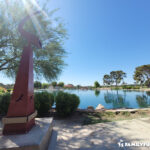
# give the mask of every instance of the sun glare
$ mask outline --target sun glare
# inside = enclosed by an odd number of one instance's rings
[[[48,17],[48,16],[41,8],[36,1],[37,0],[31,0],[29,5],[29,2],[26,0],[22,0],[24,6],[29,16],[30,15],[31,16],[34,12],[34,10],[31,10],[30,5],[31,3],[34,7],[35,5],[36,11],[41,11],[39,12],[43,14],[42,15],[46,16],[44,17]],[[40,21],[38,21],[36,16],[32,16],[31,19],[33,24],[35,28],[38,32],[37,33],[44,36],[46,35],[41,26],[39,22]]]

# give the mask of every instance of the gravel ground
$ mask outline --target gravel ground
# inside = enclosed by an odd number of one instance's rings
[[[137,119],[120,121],[114,122],[104,123],[100,123],[92,125],[83,126],[79,123],[73,122],[70,120],[54,120],[54,129],[50,145],[49,150],[53,149],[60,150],[74,150],[78,149],[83,150],[116,150],[120,149],[135,150],[145,150],[150,149],[150,147],[139,147],[135,146],[129,147],[130,146],[119,147],[118,143],[121,139],[123,144],[128,143],[126,144],[134,143],[149,142],[150,144],[150,118],[143,118],[141,119]]]
[[[54,120],[54,124],[53,131],[49,146],[49,150],[102,150],[117,150],[121,149],[126,150],[150,150],[150,147],[139,147],[135,146],[129,147],[130,146],[119,147],[118,142],[120,142],[120,140],[123,140],[122,144],[135,143],[139,144],[140,143],[150,143],[150,118],[141,118],[143,119],[138,119],[119,121],[115,122],[103,123],[98,123],[98,124],[82,126],[80,122],[72,121],[71,119],[65,120]],[[0,132],[2,129],[1,123],[0,122]]]

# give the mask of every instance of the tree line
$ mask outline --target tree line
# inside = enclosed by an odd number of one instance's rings
[[[64,82],[58,82],[60,83],[55,82],[55,81],[50,84],[46,83],[42,83],[38,81],[35,81],[34,83],[34,87],[37,89],[45,89],[49,87],[50,86],[56,87],[56,86],[60,87],[64,87]]]
[[[133,78],[137,84],[140,84],[141,86],[145,86],[143,85],[150,87],[150,65],[148,64],[149,65],[144,65],[136,67],[135,70],[133,77]],[[126,79],[127,75],[124,71],[120,70],[116,70],[118,71],[111,71],[110,74],[105,74],[103,78],[103,84],[108,86],[113,85],[118,86],[121,82],[124,83],[123,81],[125,77]]]

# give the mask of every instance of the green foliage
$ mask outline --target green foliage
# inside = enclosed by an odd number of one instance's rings
[[[123,89],[132,89],[132,86],[123,85],[122,88]]]
[[[131,88],[136,89],[140,89],[140,87],[138,86],[134,86]]]
[[[150,78],[149,78],[145,81],[145,85],[148,87],[150,87]]]
[[[111,90],[120,90],[120,88],[115,86],[116,87],[111,87]]]
[[[38,92],[34,94],[35,107],[38,112],[39,117],[40,116],[44,116],[47,115],[51,107],[53,106],[54,102],[54,98],[53,94],[46,92]]]
[[[112,80],[111,76],[106,74],[105,76],[104,74],[103,81],[104,85],[109,85],[113,84],[113,80]]]
[[[42,85],[42,89],[47,89],[49,86],[49,84],[47,83],[43,83]]]
[[[42,49],[33,48],[34,52],[34,69],[35,77],[40,78],[40,77],[44,78],[49,81],[49,80],[56,79],[61,72],[65,65],[64,60],[66,53],[63,46],[66,38],[66,31],[62,22],[61,19],[54,17],[53,15],[56,11],[49,11],[49,8],[46,7],[47,2],[40,4],[40,5],[45,13],[41,13],[33,18],[33,19],[28,21],[25,26],[25,30],[38,35],[42,43]],[[14,0],[10,2],[1,1],[0,6],[0,71],[2,71],[9,77],[15,77],[17,72],[21,56],[22,50],[26,43],[25,39],[23,39],[18,31],[18,26],[21,20],[27,15],[34,10],[35,12],[40,9],[35,5],[33,5],[33,2],[29,0],[26,0],[24,5],[21,0]]]
[[[43,88],[42,87],[42,83],[38,81],[35,81],[34,84],[34,88],[39,89]]]
[[[46,115],[54,103],[54,98],[53,94],[46,92],[38,92],[34,94],[35,107],[38,112],[39,117],[40,116],[42,116]],[[4,93],[6,94],[1,94],[0,97],[0,114],[6,115],[6,113],[7,113],[10,101],[11,95],[10,93]]]
[[[142,86],[145,82],[146,86],[150,87],[150,65],[143,65],[138,67],[135,69],[134,75],[134,79],[136,82],[141,84]]]
[[[126,73],[120,70],[118,71],[114,71],[110,72],[110,76],[112,80],[112,82],[116,84],[116,86],[126,77]]]
[[[94,84],[95,89],[96,88],[100,87],[100,85],[98,81],[95,81]]]
[[[132,86],[127,85],[123,85],[122,88],[123,89],[140,89],[140,87],[138,86],[134,86],[130,85]]]
[[[79,89],[81,88],[81,85],[78,85],[76,86],[78,90]]]
[[[13,90],[14,89],[7,89],[7,92],[11,93]]]
[[[6,93],[7,90],[5,88],[1,87],[0,88],[0,94]]]
[[[60,87],[64,87],[64,82],[59,82],[58,85]]]
[[[74,111],[78,108],[80,101],[79,97],[74,94],[65,93],[63,92],[59,92],[56,97],[56,110],[58,114],[58,115],[63,117],[71,115]]]
[[[53,87],[57,86],[57,82],[53,82],[51,83]]]
[[[11,97],[10,93],[7,93],[0,95],[0,114],[6,115],[6,113],[7,113],[10,101],[10,97]]]

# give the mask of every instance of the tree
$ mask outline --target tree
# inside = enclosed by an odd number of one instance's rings
[[[120,70],[118,71],[114,71],[110,72],[110,76],[112,80],[113,84],[114,82],[116,86],[126,77],[126,73]]]
[[[64,87],[64,82],[59,82],[58,85],[60,87]]]
[[[65,65],[64,60],[66,53],[63,47],[64,40],[66,39],[66,31],[63,24],[59,19],[52,16],[55,11],[49,12],[44,3],[41,9],[43,13],[36,16],[31,20],[28,21],[25,26],[25,30],[29,32],[33,33],[39,36],[41,40],[42,44],[42,49],[38,49],[34,47],[34,72],[36,78],[42,77],[49,81],[49,80],[56,79],[61,72]],[[27,0],[23,3],[22,1],[18,0],[11,1],[2,1],[0,4],[0,71],[4,73],[9,77],[15,77],[17,71],[21,56],[23,47],[26,44],[25,41],[17,30],[20,20],[28,14],[32,14],[32,10],[36,11],[40,9],[35,5],[34,5],[33,1]]]
[[[76,86],[78,90],[79,89],[81,88],[81,85],[78,85]]]
[[[47,83],[43,83],[42,86],[43,89],[45,89],[49,87],[49,84]]]
[[[34,87],[38,89],[41,89],[42,87],[42,86],[41,82],[37,81],[34,82]]]
[[[107,84],[105,85],[109,85],[113,84],[113,81],[110,75],[106,74],[105,76],[104,74],[103,81],[104,85]]]
[[[145,85],[148,87],[150,87],[150,79],[148,79],[145,81]]]
[[[53,82],[51,83],[53,87],[56,87],[57,86],[57,82]]]
[[[94,84],[95,89],[96,88],[100,87],[100,85],[98,81],[95,81]]]
[[[134,80],[138,83],[140,83],[141,87],[144,83],[145,84],[149,87],[150,87],[150,65],[141,65],[143,66],[136,67],[134,74]]]

